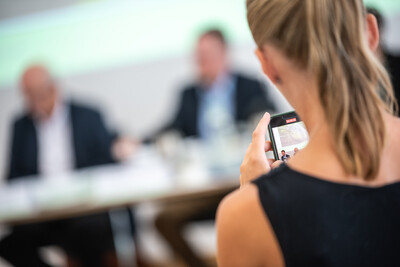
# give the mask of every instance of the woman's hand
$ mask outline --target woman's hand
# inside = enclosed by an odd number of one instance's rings
[[[240,178],[240,185],[242,186],[248,183],[264,174],[268,173],[271,169],[278,166],[282,163],[279,159],[276,163],[274,159],[267,159],[266,155],[265,153],[273,149],[272,148],[270,141],[266,141],[265,137],[267,133],[270,120],[270,113],[265,113],[253,133],[252,142],[249,146],[246,153],[245,157],[240,168],[241,175]]]

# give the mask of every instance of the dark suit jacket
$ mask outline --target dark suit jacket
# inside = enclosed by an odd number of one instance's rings
[[[275,112],[275,105],[266,96],[266,92],[263,85],[259,81],[251,79],[242,75],[236,75],[233,76],[236,78],[235,103],[236,114],[235,121],[238,122],[244,122],[250,119],[252,115],[254,115],[259,112],[266,111]],[[181,98],[179,107],[175,117],[170,124],[163,128],[161,132],[164,132],[170,130],[177,130],[185,137],[198,136],[198,116],[199,96],[198,91],[201,90],[199,84],[188,86],[183,92]]]
[[[113,163],[114,161],[111,154],[110,147],[116,135],[109,132],[106,128],[100,113],[93,109],[72,103],[69,103],[69,107],[72,136],[73,151],[75,158],[74,166],[76,169],[94,166],[104,164]],[[32,118],[27,113],[14,122],[12,138],[11,156],[8,176],[8,180],[14,179],[18,177],[38,174],[38,146],[36,129]]]

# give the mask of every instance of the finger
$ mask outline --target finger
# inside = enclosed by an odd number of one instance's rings
[[[272,146],[271,141],[266,141],[265,143],[264,150],[265,152],[272,151]]]
[[[273,162],[271,166],[273,169],[278,167],[284,162],[280,160],[275,161],[274,164]]]
[[[256,146],[257,147],[263,147],[265,143],[265,137],[268,130],[268,126],[270,121],[270,114],[267,112],[266,112],[259,122],[254,132],[253,133],[252,144],[253,142]]]
[[[277,160],[273,159],[268,159],[268,163],[271,167],[275,162]]]

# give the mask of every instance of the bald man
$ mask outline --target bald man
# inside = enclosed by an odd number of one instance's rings
[[[26,104],[26,112],[14,122],[9,172],[7,177],[8,181],[22,179],[29,175],[38,175],[42,177],[57,177],[57,174],[77,169],[104,164],[113,163],[114,159],[111,152],[111,148],[116,135],[107,130],[103,122],[102,116],[96,110],[72,103],[63,100],[53,79],[47,69],[42,66],[32,66],[26,70],[22,76],[21,83],[22,94]],[[98,214],[74,219],[62,220],[13,227],[12,232],[0,242],[0,256],[15,266],[50,266],[40,258],[37,248],[42,246],[57,245],[61,247],[67,252],[68,256],[78,262],[83,266],[101,266],[108,252],[113,250],[113,242],[109,220],[107,214]]]

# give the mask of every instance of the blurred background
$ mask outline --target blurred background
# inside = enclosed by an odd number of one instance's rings
[[[254,53],[255,46],[247,26],[244,0],[58,0],[0,0],[0,179],[4,182],[10,159],[11,133],[13,120],[24,110],[24,103],[20,88],[21,75],[27,67],[33,64],[43,64],[51,71],[64,98],[77,100],[101,110],[108,127],[117,130],[119,134],[130,141],[133,158],[129,158],[129,162],[140,161],[143,148],[138,148],[141,141],[151,136],[171,120],[176,112],[183,87],[197,79],[196,74],[195,51],[199,36],[211,28],[222,29],[228,44],[228,58],[230,69],[262,82],[269,102],[274,104],[274,112],[290,111],[290,106],[263,76]],[[135,206],[134,216],[137,223],[138,249],[149,266],[167,266],[170,261],[174,267],[174,260],[169,246],[152,225],[160,209],[157,205],[134,199],[141,204]],[[400,54],[400,0],[366,0],[365,3],[381,11],[385,18],[385,26],[382,37],[386,50],[393,54]],[[176,144],[176,137],[169,137],[162,145],[148,149],[147,144],[144,154],[150,157],[160,157],[160,177],[182,177],[191,172],[202,172],[196,164],[191,165],[191,171],[187,171],[182,165],[190,165],[186,159],[179,164],[180,175],[176,174],[176,163],[171,163],[171,143]],[[202,227],[191,229],[190,239],[200,241],[199,249],[212,254],[215,248],[213,227],[212,223]],[[240,159],[248,142],[253,125],[250,121],[250,126],[241,133],[241,145],[236,156]],[[239,161],[235,158],[234,168],[223,174],[237,179]],[[203,149],[189,141],[184,145],[186,152]],[[197,177],[182,184],[192,184],[204,185]],[[167,186],[170,193],[176,189],[175,184]],[[128,206],[129,201],[122,201],[120,206]],[[181,262],[182,266],[196,266],[187,263]],[[222,188],[229,191],[230,186]],[[110,176],[121,176],[115,173]]]
[[[231,45],[231,60],[235,69],[261,77],[258,63],[253,53],[254,45],[246,22],[244,0],[149,0],[145,1],[135,0],[36,0],[32,1],[16,0],[12,1],[0,0],[0,173],[4,173],[4,168],[7,144],[8,132],[12,117],[22,106],[18,88],[21,73],[31,63],[39,62],[47,65],[59,80],[64,93],[100,105],[106,114],[109,123],[126,133],[141,137],[160,127],[161,122],[172,116],[182,85],[193,78],[192,51],[198,35],[208,27],[218,26],[224,30]],[[383,37],[390,51],[400,51],[400,36],[397,29],[400,24],[400,2],[396,0],[369,0],[365,2],[380,9],[386,18],[387,24]]]

